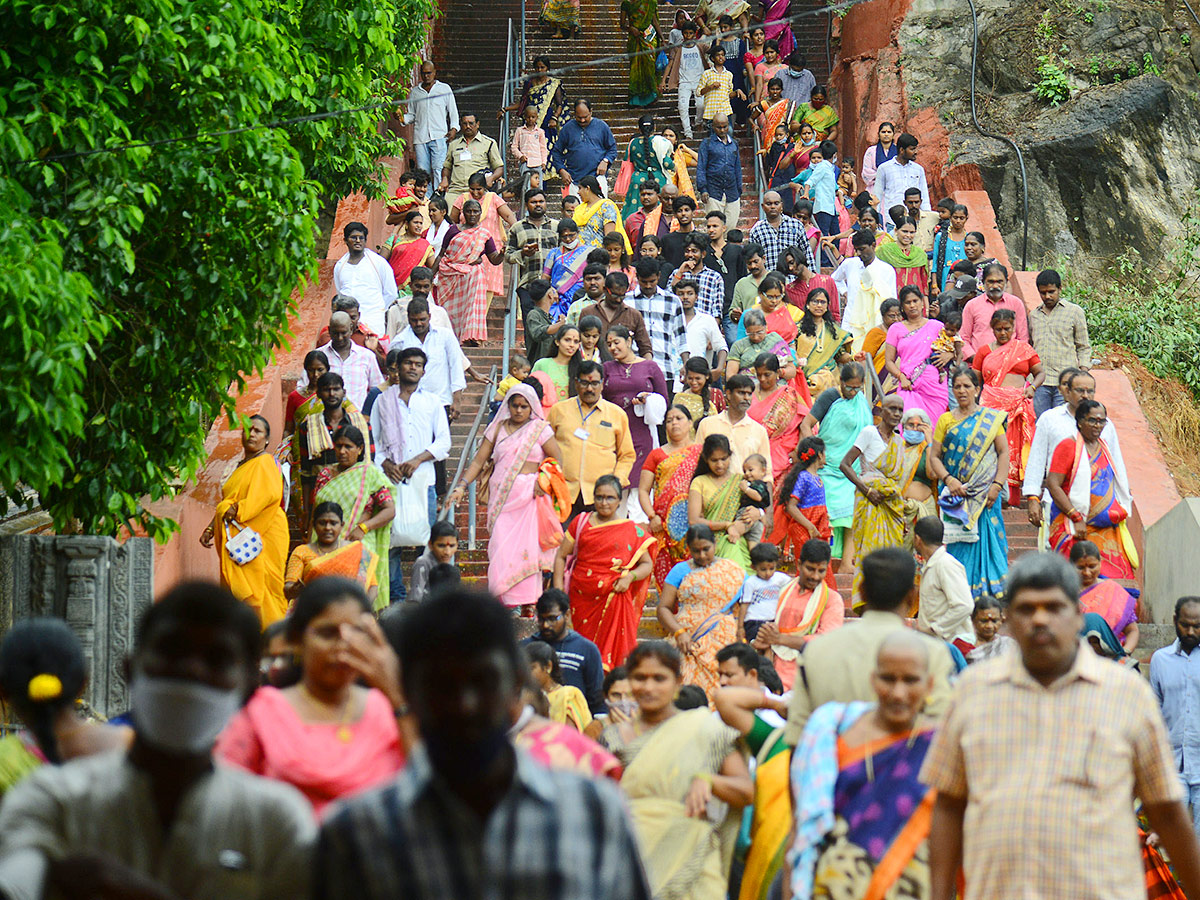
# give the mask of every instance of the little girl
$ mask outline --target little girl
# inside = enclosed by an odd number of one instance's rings
[[[826,461],[825,444],[818,436],[801,439],[794,454],[796,462],[781,484],[778,496],[779,507],[775,515],[776,524],[770,540],[782,549],[790,541],[793,552],[788,558],[794,558],[805,541],[816,538],[828,541],[833,537],[826,505],[825,488],[818,472]]]
[[[711,370],[707,361],[700,357],[691,357],[684,366],[686,389],[677,393],[672,401],[672,405],[683,405],[692,415],[693,435],[698,424],[703,417],[723,412],[725,406],[723,394],[719,391],[713,393],[710,389],[712,379]]]
[[[583,693],[576,686],[563,686],[560,665],[555,651],[548,643],[532,639],[524,648],[530,663],[530,670],[533,681],[546,696],[549,704],[549,718],[553,721],[568,725],[581,732],[588,731],[595,732],[599,729],[592,728],[592,717]]]
[[[602,323],[598,317],[589,315],[581,318],[578,323],[581,341],[580,352],[580,361],[591,361],[603,363],[605,356],[600,346],[600,338]]]

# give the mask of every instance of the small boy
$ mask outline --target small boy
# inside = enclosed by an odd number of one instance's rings
[[[580,201],[577,196],[568,194],[563,197],[562,202],[562,217],[565,219],[573,217],[573,214]]]
[[[840,203],[849,208],[852,198],[858,194],[858,186],[857,177],[853,171],[854,161],[852,157],[844,157],[837,182]]]
[[[511,387],[522,382],[530,375],[531,365],[525,357],[514,353],[510,358],[508,376],[499,383],[496,390],[496,398],[503,398]]]
[[[741,499],[738,516],[747,508],[758,508],[764,514],[744,532],[749,546],[752,550],[761,540],[764,532],[766,520],[771,508],[771,491],[765,480],[767,461],[761,454],[752,454],[743,462],[743,478],[740,483]]]
[[[962,357],[963,339],[958,333],[962,325],[962,315],[959,311],[943,312],[943,330],[934,341],[931,347],[929,362],[935,365],[939,373],[939,381],[947,381],[947,374],[950,370],[961,362]],[[937,356],[945,351],[953,354],[953,358],[945,365],[938,365],[936,361]],[[948,385],[948,396],[950,405],[953,409],[956,403],[951,389],[953,385]]]
[[[514,131],[511,143],[512,154],[519,161],[522,180],[528,175],[530,189],[541,189],[542,179],[549,156],[548,144],[545,133],[537,124],[537,110],[532,106],[527,106],[523,114],[523,124]]]
[[[695,119],[698,123],[704,114],[705,99],[698,91],[700,80],[708,65],[704,51],[698,42],[699,29],[695,21],[686,21],[681,26],[683,42],[672,49],[672,58],[667,70],[666,76],[668,80],[674,77],[678,77],[678,110],[685,137],[689,140],[693,138],[693,121],[691,117],[691,105],[694,96],[696,109]]]
[[[745,92],[733,89],[733,75],[725,66],[726,53],[721,43],[715,43],[709,51],[712,66],[703,72],[697,85],[697,91],[701,101],[703,119],[710,125],[717,115],[734,116],[730,98],[735,97],[746,100]]]
[[[775,621],[781,590],[792,580],[787,574],[777,571],[779,551],[774,543],[765,542],[757,545],[750,552],[750,559],[754,574],[745,578],[736,607],[739,641],[748,643],[754,640],[763,622]]]
[[[418,603],[426,599],[431,589],[430,574],[435,567],[444,565],[455,566],[455,557],[457,549],[457,533],[453,522],[440,520],[433,524],[430,531],[430,538],[426,549],[414,563],[412,568],[410,587],[406,600],[410,603]]]

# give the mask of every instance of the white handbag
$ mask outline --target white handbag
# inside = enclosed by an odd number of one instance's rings
[[[405,482],[394,483],[390,489],[395,507],[395,515],[391,524],[390,547],[422,546],[428,543],[430,534],[428,490],[429,486],[428,476],[420,468]]]
[[[237,534],[230,534],[230,523],[225,522],[225,550],[229,557],[238,565],[245,565],[254,560],[262,552],[263,544],[260,534],[254,530],[235,521],[233,524],[238,528]]]

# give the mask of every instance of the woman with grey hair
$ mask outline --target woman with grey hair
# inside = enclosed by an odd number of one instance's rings
[[[906,524],[904,542],[904,547],[912,549],[913,526],[921,517],[938,515],[935,497],[936,480],[928,465],[928,452],[932,437],[933,425],[927,412],[919,407],[914,407],[905,411],[901,421],[901,433],[905,442],[902,475],[902,497],[915,501],[918,508]]]
[[[768,330],[765,315],[761,309],[753,308],[746,311],[742,317],[746,330],[746,336],[735,341],[728,354],[725,374],[727,379],[739,373],[753,375],[755,363],[760,355],[767,352],[776,355],[780,362],[780,378],[789,381],[795,377],[797,371],[792,351],[789,346],[779,334]]]

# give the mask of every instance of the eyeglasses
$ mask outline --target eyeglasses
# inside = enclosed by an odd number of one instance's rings
[[[589,380],[577,379],[577,384],[582,387],[600,387],[604,384],[602,380]]]
[[[1083,421],[1089,424],[1100,426],[1106,425],[1108,421],[1107,418],[1086,417]]]
[[[552,624],[564,619],[564,613],[559,613],[555,615],[543,615],[538,617],[539,624]]]

